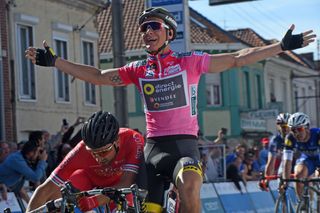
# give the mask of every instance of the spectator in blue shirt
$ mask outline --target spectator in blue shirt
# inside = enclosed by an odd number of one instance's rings
[[[0,182],[6,185],[9,190],[19,195],[28,203],[29,199],[23,187],[25,180],[30,180],[28,181],[36,182],[40,180],[45,174],[45,170],[47,165],[46,161],[47,159],[47,153],[43,150],[39,148],[38,144],[34,141],[27,141],[24,145],[21,151],[18,151],[9,155],[1,165],[0,163]],[[38,158],[39,159],[34,171],[30,166],[30,162],[31,162]]]

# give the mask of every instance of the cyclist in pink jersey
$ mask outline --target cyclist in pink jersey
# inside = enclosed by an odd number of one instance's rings
[[[58,57],[44,40],[44,49],[29,47],[26,51],[26,56],[35,64],[42,66],[54,66],[63,72],[88,82],[99,85],[123,86],[130,84],[135,84],[144,99],[147,128],[147,140],[144,152],[147,167],[148,179],[148,212],[162,212],[162,199],[161,195],[164,184],[162,176],[169,177],[178,189],[181,202],[180,207],[181,212],[200,212],[200,188],[202,184],[201,167],[199,163],[199,152],[197,146],[197,134],[198,130],[197,115],[197,89],[200,76],[206,73],[218,73],[234,67],[239,67],[259,61],[278,54],[286,50],[291,50],[303,47],[314,41],[315,35],[310,31],[295,35],[291,35],[295,25],[291,26],[281,42],[261,47],[248,48],[232,53],[217,54],[213,55],[196,51],[183,53],[174,52],[170,50],[170,42],[175,39],[177,32],[177,23],[173,15],[163,8],[157,7],[151,7],[142,12],[138,21],[141,36],[146,48],[148,59],[130,63],[123,67],[104,70],[100,70],[96,68],[71,62]]]
[[[82,136],[83,140],[73,149],[69,153],[45,182],[36,189],[28,205],[27,211],[32,210],[42,205],[47,201],[61,197],[60,189],[66,181],[70,181],[73,186],[81,191],[90,190],[94,188],[113,187],[120,188],[125,187],[129,187],[134,183],[138,181],[136,177],[138,172],[141,172],[144,167],[143,152],[144,140],[141,134],[133,130],[126,128],[119,128],[118,122],[114,116],[108,112],[100,111],[92,115],[82,128]],[[109,203],[109,198],[103,195],[96,195],[98,196],[84,197],[78,200],[78,205],[81,210],[88,211],[99,206]]]

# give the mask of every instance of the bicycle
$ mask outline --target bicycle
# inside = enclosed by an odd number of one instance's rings
[[[318,184],[314,186],[310,185],[310,183],[316,183],[320,183],[320,178],[292,178],[284,179],[280,176],[277,175],[273,176],[269,176],[264,178],[271,180],[272,180],[280,178],[279,186],[280,186],[285,182],[291,182],[302,183],[303,185],[303,192],[300,200],[297,204],[295,209],[292,204],[288,198],[287,189],[279,189],[280,196],[277,199],[275,207],[275,212],[281,212],[286,213],[293,212],[294,210],[298,213],[303,212],[309,213],[316,212],[320,212],[320,189]],[[310,195],[309,193],[310,191],[314,192],[317,196],[316,204],[316,211],[313,211],[310,199]]]
[[[261,178],[267,180],[269,180],[267,181],[280,179],[279,184],[278,190],[279,194],[275,201],[275,213],[291,213],[295,212],[296,207],[296,203],[293,199],[291,195],[290,197],[289,189],[293,191],[294,191],[294,188],[292,186],[288,186],[288,188],[286,189],[281,188],[282,184],[283,184],[283,180],[281,175],[273,175],[269,176],[265,176]],[[291,177],[294,177],[292,174]]]
[[[76,192],[70,183],[66,183],[65,186],[61,190],[62,194],[62,198],[57,199],[49,201],[45,204],[29,212],[32,213],[54,212],[59,211],[63,213],[73,213],[77,202],[76,199],[80,196],[86,196],[102,194],[107,196],[117,204],[116,213],[143,213],[142,206],[147,195],[147,190],[139,189],[136,184],[131,185],[131,187],[127,188],[122,188],[118,189],[111,187],[106,187],[102,189],[95,189],[86,191]],[[133,198],[133,207],[129,207],[126,197],[127,194],[132,194]],[[107,213],[111,212],[108,206],[106,206]],[[101,209],[98,210],[101,212]]]

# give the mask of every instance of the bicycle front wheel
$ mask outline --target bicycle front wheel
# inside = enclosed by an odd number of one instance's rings
[[[290,213],[290,206],[289,206],[287,197],[286,193],[282,193],[284,194],[280,194],[276,201],[275,206],[275,213]]]
[[[309,201],[309,199],[305,200],[303,200],[298,203],[296,210],[297,213],[312,213],[311,208]]]

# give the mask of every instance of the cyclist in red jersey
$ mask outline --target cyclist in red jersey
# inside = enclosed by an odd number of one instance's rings
[[[281,42],[261,47],[256,47],[244,49],[237,52],[218,54],[209,54],[198,51],[187,52],[183,53],[175,52],[170,49],[170,42],[177,37],[177,23],[174,16],[165,9],[158,7],[151,7],[142,12],[138,21],[140,33],[148,55],[146,60],[132,62],[123,67],[104,70],[100,70],[94,67],[71,62],[57,56],[44,40],[44,49],[29,47],[26,51],[26,56],[35,64],[48,67],[56,67],[61,71],[88,82],[99,85],[124,86],[134,83],[144,100],[147,128],[146,134],[147,140],[144,152],[146,161],[148,184],[148,212],[162,212],[162,195],[164,183],[161,177],[166,176],[175,184],[178,189],[181,202],[180,212],[196,213],[201,211],[200,190],[202,183],[202,174],[200,162],[200,155],[197,145],[197,133],[199,129],[197,121],[197,99],[198,93],[197,88],[201,74],[222,72],[234,67],[241,67],[278,54],[284,51],[303,47],[314,41],[315,36],[311,30],[297,35],[292,34],[294,24],[288,30]]]
[[[133,130],[126,128],[119,128],[118,122],[114,116],[108,112],[100,111],[93,114],[83,126],[81,131],[83,140],[73,149],[69,153],[44,183],[39,186],[34,193],[27,207],[28,212],[42,205],[50,200],[56,199],[61,197],[60,188],[66,181],[70,181],[74,187],[81,191],[95,188],[112,187],[118,188],[129,187],[137,181],[137,173],[142,171],[144,165],[143,154],[144,139],[141,134]],[[109,202],[109,198],[103,195],[95,195],[97,196],[83,197],[78,200],[78,207],[83,211],[88,211],[101,205],[105,205]]]

